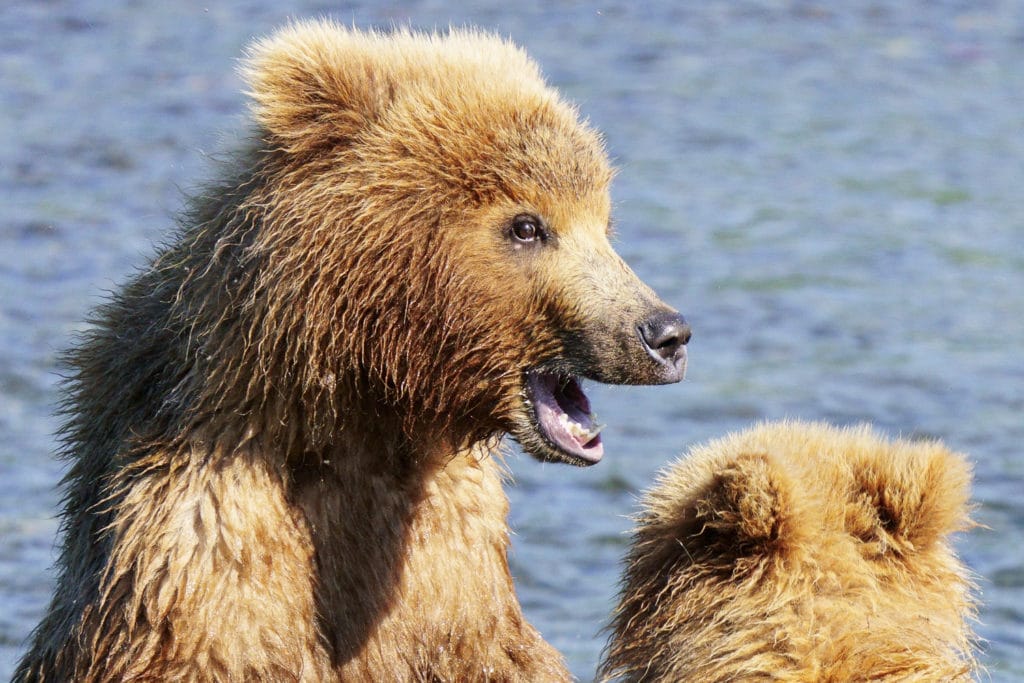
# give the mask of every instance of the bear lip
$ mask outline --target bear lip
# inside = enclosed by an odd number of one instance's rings
[[[601,460],[604,450],[600,434],[603,425],[597,424],[596,417],[591,411],[589,401],[576,377],[560,373],[535,371],[527,374],[527,388],[538,430],[549,444],[566,454],[572,460],[580,460],[584,464],[595,464]]]

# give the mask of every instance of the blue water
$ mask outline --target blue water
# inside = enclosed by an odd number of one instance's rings
[[[649,484],[656,469],[688,445],[762,418],[789,416],[849,423],[868,420],[890,433],[939,436],[975,462],[978,529],[958,538],[958,549],[981,578],[983,660],[995,682],[1024,679],[1024,279],[1024,3],[1005,1],[608,3],[558,2],[182,2],[80,0],[7,2],[0,6],[0,505],[0,680],[9,676],[24,639],[48,601],[61,465],[52,459],[55,391],[54,360],[94,304],[152,251],[189,190],[208,174],[208,155],[229,147],[244,124],[244,103],[235,69],[243,45],[289,18],[328,14],[359,26],[476,24],[510,36],[530,50],[547,74],[605,134],[620,171],[614,191],[620,251],[643,277],[687,314],[695,329],[688,380],[672,388],[589,388],[606,429],[607,461],[585,472],[512,457],[513,570],[527,614],[585,681],[593,677],[637,492]]]

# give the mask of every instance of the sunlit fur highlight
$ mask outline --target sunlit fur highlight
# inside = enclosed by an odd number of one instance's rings
[[[934,441],[886,440],[865,427],[840,429],[820,424],[785,422],[764,424],[696,448],[664,472],[656,486],[644,497],[602,672],[606,679],[634,681],[804,681],[968,681],[976,671],[970,622],[975,608],[970,574],[951,549],[949,535],[970,525],[968,514],[970,470],[964,458]]]

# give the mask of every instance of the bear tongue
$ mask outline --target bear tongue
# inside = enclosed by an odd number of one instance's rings
[[[601,425],[596,424],[596,419],[590,411],[590,404],[578,381],[573,377],[549,373],[530,373],[529,385],[539,425],[549,440],[568,453],[592,463],[598,462],[603,454],[603,444],[600,437]]]

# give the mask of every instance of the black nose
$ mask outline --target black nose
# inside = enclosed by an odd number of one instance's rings
[[[674,367],[681,358],[685,358],[685,346],[691,338],[691,330],[689,325],[682,316],[674,312],[663,312],[652,316],[640,326],[640,335],[650,355]]]

